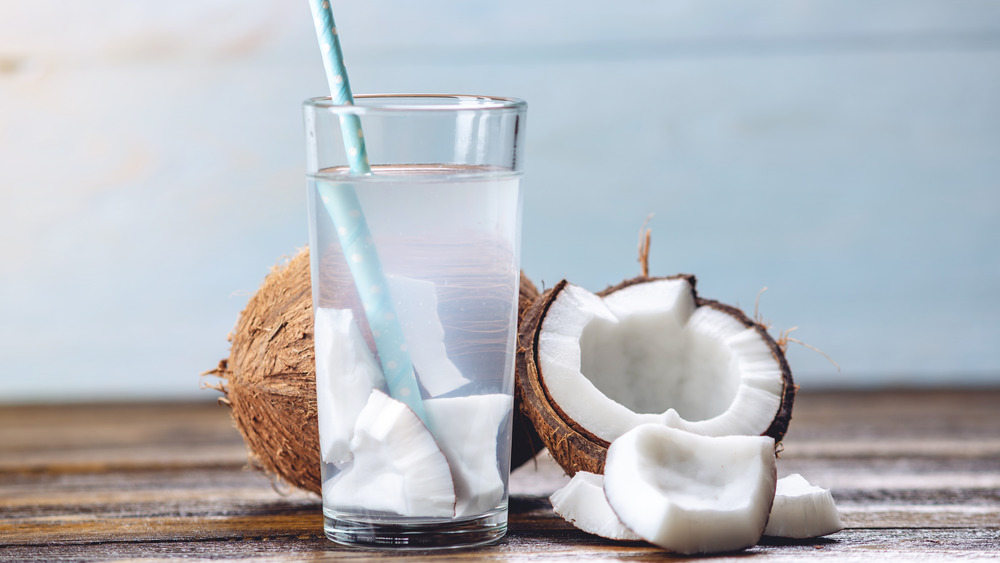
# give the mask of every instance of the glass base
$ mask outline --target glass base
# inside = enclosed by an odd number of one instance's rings
[[[327,538],[337,543],[349,546],[382,549],[411,549],[416,550],[462,548],[484,545],[500,540],[507,532],[507,509],[501,509],[476,518],[457,520],[419,520],[405,521],[368,518],[354,514],[332,511],[324,509],[324,530]]]

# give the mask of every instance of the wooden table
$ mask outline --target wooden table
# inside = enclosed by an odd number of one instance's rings
[[[400,553],[343,549],[323,538],[319,498],[273,485],[268,478],[247,469],[245,449],[224,408],[210,403],[194,403],[0,407],[0,560],[49,561],[144,560],[179,557],[194,559],[247,559],[281,561],[345,559],[360,561],[397,557],[418,560],[467,559],[486,560],[672,560],[671,554],[643,543],[614,543],[577,531],[551,512],[546,496],[567,479],[544,454],[513,474],[509,536],[495,546],[471,550]],[[832,488],[847,529],[828,538],[805,541],[768,540],[747,551],[714,558],[721,561],[784,561],[814,559],[853,561],[1000,560],[1000,389],[983,391],[800,393],[779,466],[779,475],[797,472],[816,484]]]

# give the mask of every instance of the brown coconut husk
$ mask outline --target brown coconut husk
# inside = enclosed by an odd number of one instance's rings
[[[229,406],[235,425],[247,443],[250,465],[299,488],[316,493],[321,493],[320,455],[317,418],[312,297],[309,249],[305,248],[290,259],[272,269],[257,292],[250,299],[229,339],[232,345],[229,357],[208,373],[222,379],[221,384],[209,386],[223,392],[220,402]],[[511,468],[517,467],[533,457],[541,448],[541,440],[515,406],[513,424]],[[533,283],[521,273],[518,316],[523,315],[539,294]],[[323,305],[347,307],[356,304],[356,292],[351,284],[346,284],[340,297]],[[362,330],[370,337],[369,327],[363,325]]]
[[[562,280],[535,301],[523,320],[519,332],[519,349],[516,361],[516,400],[525,416],[529,419],[552,456],[570,477],[580,470],[602,474],[609,442],[591,433],[575,422],[552,400],[538,371],[538,339],[540,328],[549,308],[569,282]],[[789,366],[782,349],[768,333],[765,327],[749,318],[739,309],[715,301],[702,298],[695,293],[696,305],[712,307],[735,318],[748,328],[754,328],[766,342],[781,369],[784,382],[781,405],[770,427],[762,434],[773,438],[777,444],[782,440],[788,428],[796,389]],[[680,274],[674,276],[653,278],[641,276],[608,288],[597,294],[602,297],[635,284],[664,279],[687,279],[694,290],[696,281],[693,275]]]

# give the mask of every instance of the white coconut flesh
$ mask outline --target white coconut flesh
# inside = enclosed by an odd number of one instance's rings
[[[409,407],[378,390],[373,390],[357,418],[350,446],[353,454],[353,462],[323,486],[324,505],[336,508],[391,513],[411,517],[452,517],[455,512],[456,501],[455,488],[450,468],[446,457],[427,428]]]
[[[665,279],[635,284],[614,292],[603,298],[570,283],[558,294],[547,311],[539,331],[537,354],[540,377],[552,401],[577,424],[608,443],[639,424],[654,422],[709,436],[738,434],[757,435],[766,432],[779,411],[784,384],[781,367],[762,335],[728,314],[707,306],[697,307],[692,286],[684,279]]]
[[[386,389],[380,366],[369,350],[350,309],[315,308],[314,331],[318,416],[321,456],[324,462],[340,465],[351,460],[350,446],[356,419],[368,400],[373,388]]]
[[[604,490],[604,476],[584,471],[578,471],[566,485],[553,493],[550,497],[550,501],[556,514],[560,516],[584,532],[615,540],[637,541],[641,539],[623,525],[608,503]]]
[[[800,474],[792,474],[777,481],[776,493],[769,520],[764,535],[800,539],[817,537],[834,533],[844,529],[830,490],[809,484]]]
[[[773,438],[761,436],[706,437],[656,424],[643,424],[626,433],[612,443],[608,449],[604,477],[604,488],[609,504],[623,524],[640,537],[663,548],[683,554],[710,553],[738,550],[755,545],[764,531],[775,493],[776,471]]]
[[[409,355],[420,383],[432,397],[444,394],[463,386],[469,382],[449,358],[444,342],[445,332],[438,311],[438,299],[434,282],[399,276],[389,276],[388,283]]]
[[[454,483],[456,499],[455,517],[481,514],[496,507],[503,498],[505,487],[498,464],[497,441],[501,423],[506,419],[512,408],[513,400],[511,396],[502,394],[487,394],[462,397],[428,399],[424,403],[428,421],[441,449],[448,461]]]

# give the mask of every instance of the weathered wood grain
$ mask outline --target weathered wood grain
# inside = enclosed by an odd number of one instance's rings
[[[546,496],[568,479],[545,454],[513,473],[509,534],[500,544],[474,550],[390,553],[341,548],[322,535],[321,505],[317,496],[289,489],[246,467],[245,449],[224,408],[209,404],[166,404],[0,407],[0,561],[71,561],[185,559],[252,559],[260,561],[372,560],[399,557],[414,561],[458,559],[497,560],[672,560],[671,555],[644,543],[615,543],[580,532],[552,513]],[[827,538],[798,542],[767,539],[746,552],[714,558],[718,561],[798,561],[812,558],[854,561],[998,560],[1000,550],[1000,390],[967,392],[801,393],[779,465],[780,474],[798,472],[833,491],[847,529]]]
[[[739,553],[712,557],[714,562],[745,562],[749,559],[776,562],[812,560],[861,561],[937,561],[951,559],[966,561],[997,561],[1000,536],[996,531],[973,530],[880,530],[844,531],[827,539],[797,542],[765,539],[758,546]],[[360,562],[378,561],[394,557],[384,552],[343,549],[316,534],[292,537],[263,536],[210,542],[186,541],[144,542],[140,553],[134,544],[110,541],[85,545],[18,546],[3,548],[1,558],[20,561],[85,561],[116,560],[143,561],[163,558],[208,559],[252,559],[256,561],[311,561],[344,560]],[[660,549],[640,543],[615,543],[574,531],[556,535],[546,530],[523,533],[512,530],[509,536],[496,545],[487,548],[438,552],[417,552],[394,555],[409,561],[475,560],[486,561],[573,561],[577,560],[692,561],[688,558],[674,557]]]

